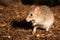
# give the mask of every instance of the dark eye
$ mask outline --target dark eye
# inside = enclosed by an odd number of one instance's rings
[[[32,16],[32,14],[29,15]]]

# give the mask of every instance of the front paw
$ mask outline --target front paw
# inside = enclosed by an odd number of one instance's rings
[[[33,27],[34,26],[38,23],[33,23]]]

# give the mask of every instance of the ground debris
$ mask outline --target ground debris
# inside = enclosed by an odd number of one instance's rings
[[[54,24],[53,24],[51,29],[49,30],[52,32],[47,32],[44,30],[40,30],[38,29],[35,35],[32,35],[32,29],[27,29],[21,28],[23,29],[19,28],[13,28],[11,24],[12,23],[10,22],[15,20],[19,22],[22,20],[23,21],[26,17],[28,12],[29,6],[30,5],[24,5],[17,3],[19,4],[14,4],[7,7],[0,7],[0,40],[60,40],[60,6],[56,7],[52,7],[51,10],[52,10],[54,14],[55,20]]]

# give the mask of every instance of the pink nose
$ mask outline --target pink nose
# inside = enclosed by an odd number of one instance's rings
[[[26,20],[27,22],[31,22],[30,21],[27,17]]]

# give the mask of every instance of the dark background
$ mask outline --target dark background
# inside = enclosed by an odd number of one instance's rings
[[[21,0],[23,4],[28,4],[32,5],[33,4],[44,5],[53,6],[60,5],[60,0]]]
[[[0,0],[0,5],[7,6],[13,4],[20,3],[22,1],[23,4],[33,5],[32,4],[42,5],[55,6],[60,5],[60,0]]]

